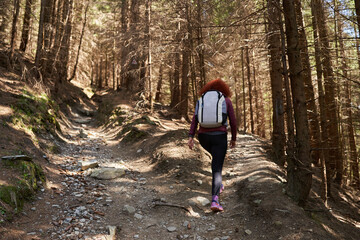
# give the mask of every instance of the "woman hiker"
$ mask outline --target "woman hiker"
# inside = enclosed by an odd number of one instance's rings
[[[201,146],[211,154],[212,158],[212,197],[211,210],[215,212],[223,211],[223,207],[219,204],[219,194],[223,191],[224,187],[222,183],[222,169],[228,145],[227,142],[227,117],[230,120],[231,134],[230,148],[235,147],[237,130],[236,125],[236,120],[231,100],[230,101],[231,93],[229,87],[222,79],[216,79],[207,83],[200,91],[201,98],[197,102],[194,115],[192,119],[189,135],[188,145],[191,150],[194,145],[194,137],[197,129],[197,125],[200,124],[200,127],[198,131],[198,138]]]

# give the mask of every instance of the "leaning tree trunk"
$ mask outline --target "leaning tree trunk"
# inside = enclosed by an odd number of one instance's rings
[[[282,82],[283,78],[282,73],[281,59],[280,20],[281,18],[279,8],[280,4],[280,0],[268,0],[268,17],[269,21],[268,28],[268,46],[270,58],[269,58],[272,99],[273,111],[272,123],[273,127],[272,136],[272,144],[274,159],[279,165],[283,166],[285,163],[285,138],[284,115],[283,90],[283,86]]]
[[[29,34],[31,22],[31,18],[32,10],[33,0],[26,0],[25,13],[24,12],[23,25],[22,32],[21,41],[19,49],[20,51],[25,52],[26,50],[29,37]]]
[[[289,67],[293,101],[296,132],[296,150],[295,161],[288,163],[288,193],[298,202],[300,206],[304,206],[308,197],[311,188],[312,180],[309,137],[307,119],[307,112],[305,99],[304,78],[302,74],[302,68],[299,45],[299,41],[297,29],[297,24],[294,4],[293,0],[286,1],[283,1],[283,5],[285,18],[285,24],[286,30]]]

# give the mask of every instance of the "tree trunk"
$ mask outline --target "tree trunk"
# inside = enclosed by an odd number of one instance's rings
[[[180,55],[179,51],[180,47],[175,48],[175,52],[173,70],[174,68],[173,75],[173,86],[171,90],[172,92],[172,97],[170,105],[171,108],[177,107],[177,106],[180,102],[181,97],[180,78],[180,68],[181,62]],[[181,24],[179,21],[177,24],[176,42],[179,46],[181,46],[181,37],[180,33],[181,29]]]
[[[31,18],[32,10],[33,0],[26,0],[25,13],[24,12],[23,24],[21,41],[19,49],[20,51],[25,52],[26,50],[29,37],[29,34],[31,22]]]
[[[122,0],[121,3],[121,20],[120,18],[121,25],[120,23],[121,28],[120,30],[121,36],[121,40],[120,61],[120,82],[121,82],[120,86],[128,88],[127,83],[126,78],[127,80],[126,74],[127,76],[126,69],[126,60],[128,52],[126,47],[128,39],[127,34],[127,23],[128,5],[128,1],[126,0]]]
[[[14,0],[14,7],[13,18],[11,34],[10,47],[10,55],[12,58],[15,46],[16,37],[17,33],[17,24],[19,15],[20,7],[20,0]]]
[[[291,91],[289,81],[289,73],[287,65],[286,52],[286,43],[282,20],[281,21],[280,31],[281,35],[282,61],[284,79],[284,83],[286,99],[286,123],[287,131],[286,156],[286,160],[288,164],[293,163],[295,160],[295,138],[294,123],[294,119],[292,99]]]
[[[357,18],[358,29],[360,29],[360,0],[354,0],[355,4],[355,7]]]
[[[256,78],[255,53],[255,51],[252,52],[253,65],[252,63],[253,71],[253,85],[254,93],[255,111],[255,117],[256,129],[256,133],[259,137],[260,135],[260,128],[261,128],[259,123],[260,119],[259,104],[258,104],[260,96],[258,94],[258,88]]]
[[[197,48],[199,59],[200,83],[200,89],[205,85],[206,81],[206,73],[204,57],[204,49],[202,31],[202,0],[197,0],[197,15],[198,25],[197,29],[198,29],[197,33],[198,43]]]
[[[184,29],[186,29],[185,33],[183,37],[182,46],[183,46],[182,51],[182,72],[181,77],[182,75],[181,86],[180,112],[181,116],[190,121],[188,118],[188,108],[189,86],[189,77],[188,79],[189,74],[190,52],[190,50],[191,52],[189,39],[192,38],[192,35],[189,11],[189,7],[187,3],[185,5],[185,13],[184,20],[185,18],[186,27],[184,24]]]
[[[284,14],[285,16],[285,22],[287,41],[287,45],[291,85],[293,100],[296,131],[296,157],[295,161],[288,163],[288,193],[298,202],[300,206],[304,206],[308,197],[311,188],[312,180],[309,137],[308,130],[306,104],[305,100],[304,79],[302,75],[302,68],[300,52],[295,9],[293,0],[283,1]]]
[[[340,51],[342,58],[342,65],[341,63],[342,74],[344,78],[344,95],[343,97],[345,101],[345,106],[343,107],[344,111],[344,115],[346,116],[346,121],[349,146],[350,158],[350,177],[351,183],[359,189],[360,185],[359,178],[359,165],[356,146],[354,133],[352,113],[351,106],[352,106],[351,99],[351,89],[348,78],[348,66],[344,43],[343,38],[343,24],[340,20],[337,25],[338,26],[339,42]]]
[[[79,58],[80,54],[81,47],[84,34],[87,20],[87,13],[90,2],[90,0],[88,0],[88,1],[85,8],[84,15],[84,20],[83,24],[80,38],[77,53],[75,63],[73,70],[73,72],[71,76],[68,81],[72,81],[75,76],[77,68]]]
[[[247,129],[246,118],[246,103],[245,86],[245,76],[244,59],[244,48],[241,48],[241,59],[242,77],[242,88],[243,106],[243,130],[245,133]]]
[[[254,123],[252,98],[252,91],[251,72],[250,61],[249,52],[249,48],[247,44],[245,47],[245,55],[246,67],[248,86],[249,101],[250,119],[250,129],[252,134],[254,134]],[[245,39],[248,39],[249,36],[247,34],[247,29],[245,29]]]
[[[272,145],[273,149],[274,159],[279,165],[283,166],[285,162],[285,151],[284,153],[285,144],[284,112],[283,93],[283,81],[281,61],[280,19],[281,19],[279,8],[280,4],[279,0],[268,0],[268,16],[269,20],[268,31],[268,45],[270,58],[269,58],[272,99],[273,110],[272,125]]]
[[[340,185],[342,181],[343,171],[343,159],[339,148],[340,142],[339,134],[338,129],[338,121],[337,108],[335,98],[335,89],[337,89],[336,85],[334,81],[334,76],[332,64],[331,59],[330,48],[328,36],[327,25],[325,24],[324,5],[322,0],[312,0],[314,5],[315,15],[318,27],[320,43],[320,51],[322,58],[322,62],[324,78],[325,96],[325,100],[327,111],[327,117],[326,115],[327,123],[326,128],[328,132],[329,156],[329,166],[331,171],[336,173],[335,181]]]
[[[311,77],[311,69],[308,50],[307,42],[303,20],[301,5],[300,0],[295,0],[294,3],[295,3],[296,15],[299,28],[299,41],[301,53],[301,59],[303,68],[303,72],[305,87],[305,93],[309,125],[309,129],[310,137],[311,148],[314,149],[311,153],[312,161],[318,165],[319,165],[320,154],[319,150],[321,142],[320,141],[320,129],[318,117],[318,111],[316,106],[315,99],[314,90]]]
[[[152,46],[151,37],[150,27],[151,23],[151,9],[152,1],[150,0],[146,0],[145,5],[146,10],[145,13],[145,46],[146,44],[145,49],[147,49],[145,55],[146,56],[147,56],[146,62],[147,60],[146,69],[146,78],[148,82],[149,89],[148,90],[148,95],[150,106],[150,111],[152,114],[153,110],[153,100],[154,100],[152,88],[152,73],[151,69],[152,59],[151,44]]]
[[[65,82],[66,82],[68,73],[69,54],[70,50],[70,43],[72,28],[73,5],[73,0],[65,0],[64,3],[64,8],[63,13],[65,17],[62,19],[66,19],[64,31],[64,33],[61,40],[61,43],[58,56],[56,63],[56,68],[57,74],[55,75],[57,79],[55,86],[55,89],[57,89],[56,84],[61,84]]]
[[[159,76],[157,84],[155,99],[156,102],[161,102],[161,90],[163,78],[163,65],[161,62],[159,70]]]
[[[327,149],[329,149],[328,140],[328,135],[326,127],[326,107],[324,95],[323,84],[322,79],[323,71],[321,61],[319,41],[318,34],[318,27],[315,15],[314,4],[312,0],[311,5],[312,20],[313,30],[314,43],[315,55],[315,64],[317,76],[317,80],[319,100],[320,119],[321,135],[321,147],[320,151],[321,167],[321,176],[322,180],[321,187],[321,191],[320,195],[323,200],[325,205],[327,205],[327,198],[330,193],[330,189],[331,181],[327,181],[327,176],[330,176],[329,168],[328,163],[329,165],[329,153]]]
[[[181,65],[180,53],[178,52],[176,52],[174,58],[174,65],[173,70],[174,68],[173,77],[173,78],[172,97],[170,107],[175,108],[173,107],[177,106],[180,101],[180,63]]]

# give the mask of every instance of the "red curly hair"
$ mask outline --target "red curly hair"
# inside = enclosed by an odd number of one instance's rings
[[[205,85],[200,91],[199,94],[200,96],[206,92],[210,90],[216,90],[221,92],[227,97],[231,97],[232,94],[229,87],[224,81],[219,78],[211,81],[206,84]]]

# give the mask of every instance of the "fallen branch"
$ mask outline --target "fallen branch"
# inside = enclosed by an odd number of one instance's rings
[[[154,207],[159,206],[164,206],[180,208],[188,212],[191,216],[197,217],[201,216],[193,210],[191,206],[187,207],[180,205],[168,203],[159,202],[155,202],[155,203]]]

